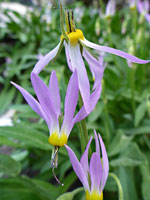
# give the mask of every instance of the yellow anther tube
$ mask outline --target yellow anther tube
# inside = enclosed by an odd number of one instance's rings
[[[77,30],[74,32],[68,33],[66,32],[67,35],[72,46],[73,45],[74,46],[78,43],[79,39],[84,40],[83,32],[79,29],[75,29]],[[64,37],[63,34],[62,36],[61,34],[61,41]]]
[[[48,141],[49,143],[55,146],[59,146],[60,147],[65,145],[66,143],[67,145],[67,138],[68,138],[66,134],[64,133],[63,132],[60,136],[56,131],[54,132],[49,136]]]
[[[86,191],[86,200],[103,200],[103,193],[99,194],[97,191],[93,191],[90,195],[89,191]]]
[[[77,30],[74,32],[70,32],[72,33],[67,34],[70,42],[72,46],[73,45],[76,45],[78,43],[79,39],[85,40],[84,39],[83,32],[79,29],[75,29]]]

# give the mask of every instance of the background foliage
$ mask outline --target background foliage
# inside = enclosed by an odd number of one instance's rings
[[[48,129],[44,121],[37,116],[29,107],[23,99],[19,92],[10,84],[10,80],[16,82],[34,95],[30,80],[30,74],[35,64],[40,56],[44,55],[57,45],[60,37],[59,10],[56,5],[43,5],[30,7],[23,16],[20,12],[9,10],[1,10],[1,14],[8,19],[4,24],[1,19],[0,37],[0,122],[11,117],[12,121],[12,126],[0,126],[0,200],[53,200],[65,192],[72,191],[81,185],[72,169],[66,150],[61,148],[59,154],[59,164],[56,173],[60,180],[64,183],[64,188],[57,184],[50,169],[50,162],[52,146],[48,144]],[[86,119],[89,137],[93,134],[93,129],[96,129],[102,136],[106,145],[110,163],[110,171],[116,174],[120,179],[123,189],[125,200],[149,200],[150,172],[150,90],[149,86],[150,80],[150,64],[144,65],[133,64],[129,67],[127,61],[107,53],[105,56],[106,67],[102,84],[103,87],[101,97],[95,109],[90,116]],[[118,5],[115,15],[110,20],[100,15],[100,11],[99,3],[91,4],[89,8],[81,1],[78,2],[70,4],[66,4],[65,6],[74,10],[76,18],[76,26],[82,29],[86,38],[93,42],[123,50],[144,59],[150,59],[150,27],[147,21],[135,10],[130,10],[128,5],[124,3]],[[40,75],[46,83],[48,83],[50,72],[56,70],[63,102],[70,72],[67,67],[64,48],[54,63],[50,64],[42,71]],[[80,138],[78,125],[75,125],[70,136],[68,143],[80,159],[81,156]],[[116,184],[112,178],[108,178],[104,193],[104,199],[116,200],[118,194]],[[74,199],[84,199],[84,193],[82,192],[74,196]],[[68,200],[73,198],[73,192],[69,194]]]

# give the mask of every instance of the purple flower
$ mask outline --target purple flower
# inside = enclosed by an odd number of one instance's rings
[[[143,0],[145,1],[138,0],[137,5],[138,10],[140,14],[144,15],[147,21],[150,23],[150,15],[149,11],[150,7],[150,3],[149,0]]]
[[[105,16],[107,18],[111,18],[109,17],[114,16],[116,7],[116,1],[114,0],[109,0],[106,7]]]
[[[86,200],[103,200],[103,194],[102,192],[104,188],[108,176],[109,168],[109,164],[107,154],[105,147],[105,146],[101,137],[99,133],[97,137],[96,131],[94,131],[95,137],[96,148],[96,152],[93,153],[90,161],[90,165],[88,162],[88,150],[92,140],[92,136],[90,139],[85,151],[82,156],[80,162],[78,160],[76,156],[69,146],[65,145],[66,148],[68,152],[72,166],[75,172],[79,179],[82,183],[85,189],[86,196]],[[102,157],[101,159],[100,153],[101,151]],[[100,152],[100,148],[101,146],[101,150]],[[99,144],[100,142],[100,146]]]
[[[131,10],[137,9],[136,8],[137,0],[128,0],[129,5]]]
[[[60,94],[59,91],[58,82],[55,71],[52,71],[49,83],[49,87],[47,87],[43,81],[38,77],[38,75],[33,72],[31,74],[31,81],[35,92],[38,99],[38,101],[34,98],[24,89],[18,85],[12,82],[11,82],[21,93],[22,94],[29,105],[37,114],[45,120],[49,129],[50,134],[49,141],[52,145],[59,146],[64,146],[67,142],[68,137],[75,123],[85,118],[88,114],[85,110],[85,109],[84,105],[78,113],[77,113],[75,117],[74,116],[75,111],[78,99],[78,81],[77,72],[75,71],[72,75],[68,84],[65,100],[64,111],[64,119],[61,128],[59,126],[59,118],[61,114]],[[99,98],[101,91],[101,86],[99,86],[91,95],[90,97],[92,102],[91,111],[93,110]]]
[[[65,47],[65,49],[67,61],[69,69],[73,72],[77,69],[78,83],[78,84],[82,99],[87,113],[91,112],[90,111],[91,106],[92,102],[90,98],[90,86],[88,77],[83,58],[84,59],[88,62],[91,71],[95,76],[95,80],[93,90],[100,84],[101,84],[101,77],[103,73],[104,69],[104,68],[101,64],[101,62],[97,59],[90,53],[89,48],[95,49],[98,53],[103,52],[111,53],[124,58],[131,61],[131,62],[143,64],[150,62],[150,60],[143,60],[119,50],[104,46],[101,46],[93,43],[87,40],[84,36],[82,31],[78,29],[75,29],[73,21],[72,22],[73,17],[69,15],[65,18],[70,20],[66,22],[67,28],[67,32],[61,36],[61,38],[59,44],[51,51],[47,54],[40,60],[38,61],[33,70],[34,73],[39,74],[42,69],[57,55],[63,44]]]

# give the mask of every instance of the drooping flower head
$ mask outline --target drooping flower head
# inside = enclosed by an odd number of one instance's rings
[[[63,45],[65,46],[65,50],[69,69],[73,72],[76,70],[77,71],[78,83],[79,88],[85,109],[87,113],[91,113],[91,105],[92,103],[90,97],[90,86],[88,77],[84,62],[84,58],[88,63],[90,68],[93,76],[94,73],[95,77],[95,80],[93,90],[95,90],[101,82],[101,77],[103,69],[99,60],[95,58],[89,49],[90,48],[95,49],[98,53],[102,52],[106,52],[111,53],[124,58],[131,61],[131,62],[143,64],[150,62],[149,60],[143,60],[119,50],[104,46],[101,46],[93,43],[89,41],[85,38],[83,33],[80,29],[76,29],[72,10],[71,11],[67,10],[65,14],[66,28],[67,30],[64,29],[63,23],[63,19],[62,8],[61,11],[61,21],[62,33],[59,44],[51,51],[47,54],[40,60],[38,61],[33,70],[34,73],[39,74],[42,69],[53,59],[54,59],[59,52]]]
[[[47,87],[45,83],[41,80],[37,74],[33,73],[31,75],[31,81],[35,92],[38,99],[38,101],[31,96],[28,92],[18,85],[14,83],[12,83],[22,94],[32,109],[39,115],[44,119],[48,126],[50,134],[49,139],[49,143],[55,146],[63,146],[67,143],[67,139],[73,126],[73,120],[75,109],[77,104],[78,96],[78,87],[77,74],[78,73],[74,72],[69,82],[66,94],[64,110],[64,118],[61,128],[59,125],[59,118],[61,114],[61,110],[60,95],[59,91],[58,82],[55,71],[52,71],[49,83],[49,87]]]
[[[44,119],[48,126],[50,135],[49,138],[49,143],[55,146],[59,146],[60,147],[65,145],[63,144],[67,144],[67,140],[70,133],[75,123],[83,119],[88,115],[85,109],[84,104],[83,106],[75,116],[74,115],[78,99],[78,81],[77,72],[75,71],[72,75],[68,84],[65,100],[64,111],[64,117],[62,125],[60,124],[59,123],[59,118],[61,115],[61,109],[60,96],[58,82],[55,71],[52,71],[50,79],[48,88],[46,85],[39,77],[38,75],[33,72],[31,74],[31,81],[35,92],[38,99],[38,101],[34,98],[24,89],[18,85],[12,82],[12,83],[21,93],[22,94],[29,105],[36,113]],[[91,112],[93,110],[97,102],[101,92],[101,85],[98,86],[96,90],[92,93],[90,97],[92,102],[91,108]]]
[[[86,196],[86,200],[103,200],[103,190],[108,176],[109,168],[109,164],[106,149],[100,134],[99,133],[97,137],[96,131],[94,131],[95,137],[96,148],[96,152],[93,153],[89,164],[88,159],[88,151],[92,140],[92,136],[90,139],[85,151],[82,156],[80,162],[78,160],[75,154],[71,149],[69,146],[65,145],[66,148],[68,152],[72,166],[75,172],[79,179],[82,183],[85,189]]]

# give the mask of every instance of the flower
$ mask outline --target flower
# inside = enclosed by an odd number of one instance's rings
[[[136,5],[138,0],[128,0],[128,3],[131,10],[135,10],[136,9]]]
[[[147,21],[150,23],[150,15],[149,11],[150,7],[150,3],[149,0],[143,0],[145,1],[138,0],[137,5],[138,10],[140,14],[144,15]]]
[[[75,71],[72,75],[68,84],[65,100],[64,111],[64,119],[61,128],[61,130],[59,126],[59,118],[61,114],[60,96],[59,91],[58,82],[55,71],[52,71],[49,83],[49,87],[47,87],[43,81],[38,77],[38,75],[33,72],[31,74],[31,80],[33,87],[38,99],[38,101],[31,96],[27,91],[18,85],[12,82],[11,82],[21,93],[22,94],[29,105],[37,114],[45,120],[49,129],[50,134],[49,139],[49,143],[55,146],[64,146],[64,144],[67,144],[68,137],[75,123],[83,119],[88,115],[83,106],[76,115],[74,118],[74,114],[76,107],[78,99],[78,83],[77,72]],[[92,102],[91,111],[93,110],[99,98],[101,91],[101,86],[99,86],[91,95],[90,97]]]
[[[89,48],[95,49],[98,53],[103,52],[111,53],[124,58],[131,61],[131,62],[143,64],[150,62],[150,60],[143,60],[131,55],[119,50],[105,46],[101,46],[93,43],[89,41],[84,37],[83,32],[79,29],[75,29],[75,27],[73,17],[73,13],[68,11],[66,13],[66,21],[67,31],[66,33],[62,24],[64,23],[61,21],[63,35],[62,33],[61,38],[59,44],[52,50],[47,54],[40,60],[38,61],[33,70],[34,73],[39,74],[42,69],[53,59],[57,56],[61,49],[64,44],[65,48],[65,49],[67,61],[69,69],[73,72],[77,69],[78,83],[78,84],[82,99],[87,113],[90,113],[90,109],[92,103],[90,99],[90,86],[83,58],[87,61],[92,72],[94,73],[95,77],[95,81],[94,85],[93,90],[100,84],[101,84],[101,71],[103,71],[102,66],[98,59],[95,58],[91,52]]]
[[[114,0],[109,0],[106,6],[105,17],[109,19],[110,18],[112,17],[110,16],[114,16],[116,7],[116,1]]]
[[[80,163],[78,160],[75,154],[71,149],[69,146],[65,145],[66,148],[68,152],[72,166],[75,172],[79,179],[82,183],[85,189],[86,196],[86,200],[103,200],[103,190],[108,176],[109,168],[109,164],[107,154],[105,147],[105,146],[101,137],[99,133],[97,138],[96,130],[95,132],[94,130],[96,147],[96,152],[93,153],[90,162],[90,164],[88,164],[88,150],[92,140],[92,136],[90,139],[87,145],[86,149],[81,158]],[[101,160],[100,153],[100,148],[101,146],[102,158]],[[100,145],[99,147],[99,143],[100,141]]]

